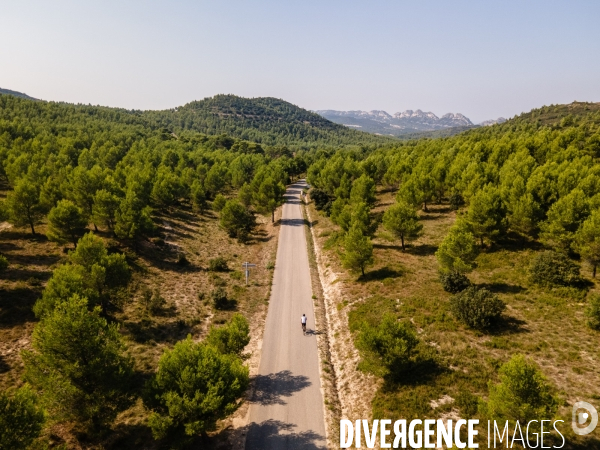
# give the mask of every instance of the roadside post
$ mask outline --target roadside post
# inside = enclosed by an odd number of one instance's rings
[[[242,265],[244,269],[245,274],[246,286],[248,285],[248,282],[250,270],[251,267],[256,267],[256,264],[251,264],[248,262],[243,262]]]

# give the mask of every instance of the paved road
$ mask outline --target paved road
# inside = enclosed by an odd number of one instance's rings
[[[299,181],[288,188],[282,216],[272,290],[266,321],[261,358],[254,396],[251,400],[249,426],[246,443],[246,450],[294,449],[313,450],[326,448],[323,403],[318,367],[319,359],[314,324],[314,318],[311,281],[306,242],[305,229],[299,198],[301,190],[306,184]],[[308,317],[307,334],[303,336],[300,319],[304,312]]]

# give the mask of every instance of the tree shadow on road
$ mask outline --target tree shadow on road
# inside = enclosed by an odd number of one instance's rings
[[[295,393],[311,385],[312,384],[307,377],[302,375],[296,377],[288,370],[278,372],[266,375],[257,375],[254,379],[254,390],[250,399],[250,403],[258,403],[262,405],[270,405],[274,404],[285,405],[284,397],[290,397]]]
[[[325,437],[312,431],[292,432],[296,425],[275,420],[268,420],[259,424],[255,423],[250,423],[247,427],[246,449],[250,450],[259,449],[275,449],[290,448],[302,450],[326,450]],[[315,405],[315,407],[320,407],[320,405]]]

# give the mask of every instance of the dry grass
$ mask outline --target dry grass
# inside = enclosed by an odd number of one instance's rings
[[[337,227],[322,215],[316,216],[315,234],[328,260],[327,270],[338,274],[335,284],[339,297],[338,310],[347,312],[349,318],[347,326],[354,331],[363,319],[377,324],[384,312],[390,312],[414,324],[426,351],[435,354],[434,359],[414,368],[402,381],[381,380],[372,400],[372,413],[375,418],[435,418],[473,414],[473,395],[486,398],[488,381],[497,381],[497,368],[515,353],[523,353],[537,363],[563,401],[559,414],[566,424],[561,430],[570,430],[570,406],[575,400],[600,401],[599,334],[586,327],[583,313],[586,290],[544,290],[530,284],[525,273],[531,256],[542,249],[534,243],[511,238],[484,250],[477,259],[478,266],[469,276],[474,283],[496,292],[508,305],[502,325],[488,334],[472,331],[454,320],[448,308],[450,294],[444,292],[439,282],[435,250],[455,220],[456,214],[444,205],[432,205],[427,213],[419,212],[425,233],[402,253],[399,243],[392,242],[381,227],[374,239],[375,264],[363,278],[342,269],[334,240]],[[567,432],[567,437],[573,448],[588,448],[600,444],[599,440],[577,438]],[[375,215],[379,214],[394,200],[390,193],[379,193]],[[588,279],[590,290],[598,290],[598,284],[593,282],[588,268],[583,267],[583,275]]]
[[[235,312],[242,312],[251,322],[252,341],[248,348],[256,348],[256,341],[261,338],[269,295],[272,271],[266,268],[269,262],[275,260],[278,226],[259,216],[259,225],[249,244],[241,244],[218,227],[218,215],[211,212],[198,216],[182,206],[154,217],[164,244],[158,240],[143,241],[134,249],[123,246],[104,232],[97,233],[104,237],[111,251],[126,252],[134,277],[118,308],[111,311],[111,318],[121,324],[121,330],[134,361],[139,390],[155,370],[161,354],[179,340],[190,334],[194,340],[201,340],[211,325],[223,323]],[[42,224],[39,236],[33,237],[24,229],[11,228],[0,231],[0,252],[8,258],[10,266],[0,279],[0,387],[4,389],[21,384],[22,364],[19,351],[27,346],[36,320],[31,309],[55,267],[67,258],[63,247],[48,241],[43,234],[46,230]],[[49,431],[56,442],[67,442],[70,448],[158,448],[145,424],[147,413],[140,399],[135,406],[121,414],[107,436],[93,442],[76,435],[68,424],[54,425]],[[210,301],[210,292],[217,286],[225,287],[232,302],[229,310],[215,310]],[[146,289],[159,292],[165,300],[165,306],[154,314],[149,311],[141,300]],[[195,442],[209,448],[226,447],[227,433],[220,432],[230,423],[225,424],[211,439]],[[218,256],[227,259],[229,271],[216,273],[208,271],[208,260]],[[246,261],[257,264],[251,271],[249,286],[245,286],[241,263]],[[190,264],[178,265],[178,256],[182,252]],[[249,355],[249,366],[258,366],[255,355]]]

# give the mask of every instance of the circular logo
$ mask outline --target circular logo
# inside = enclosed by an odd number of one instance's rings
[[[598,412],[592,405],[586,402],[580,401],[573,404],[572,417],[572,427],[575,434],[580,435],[586,435],[592,432],[596,427],[598,423]],[[579,427],[586,423],[591,416],[591,422],[585,427]]]

